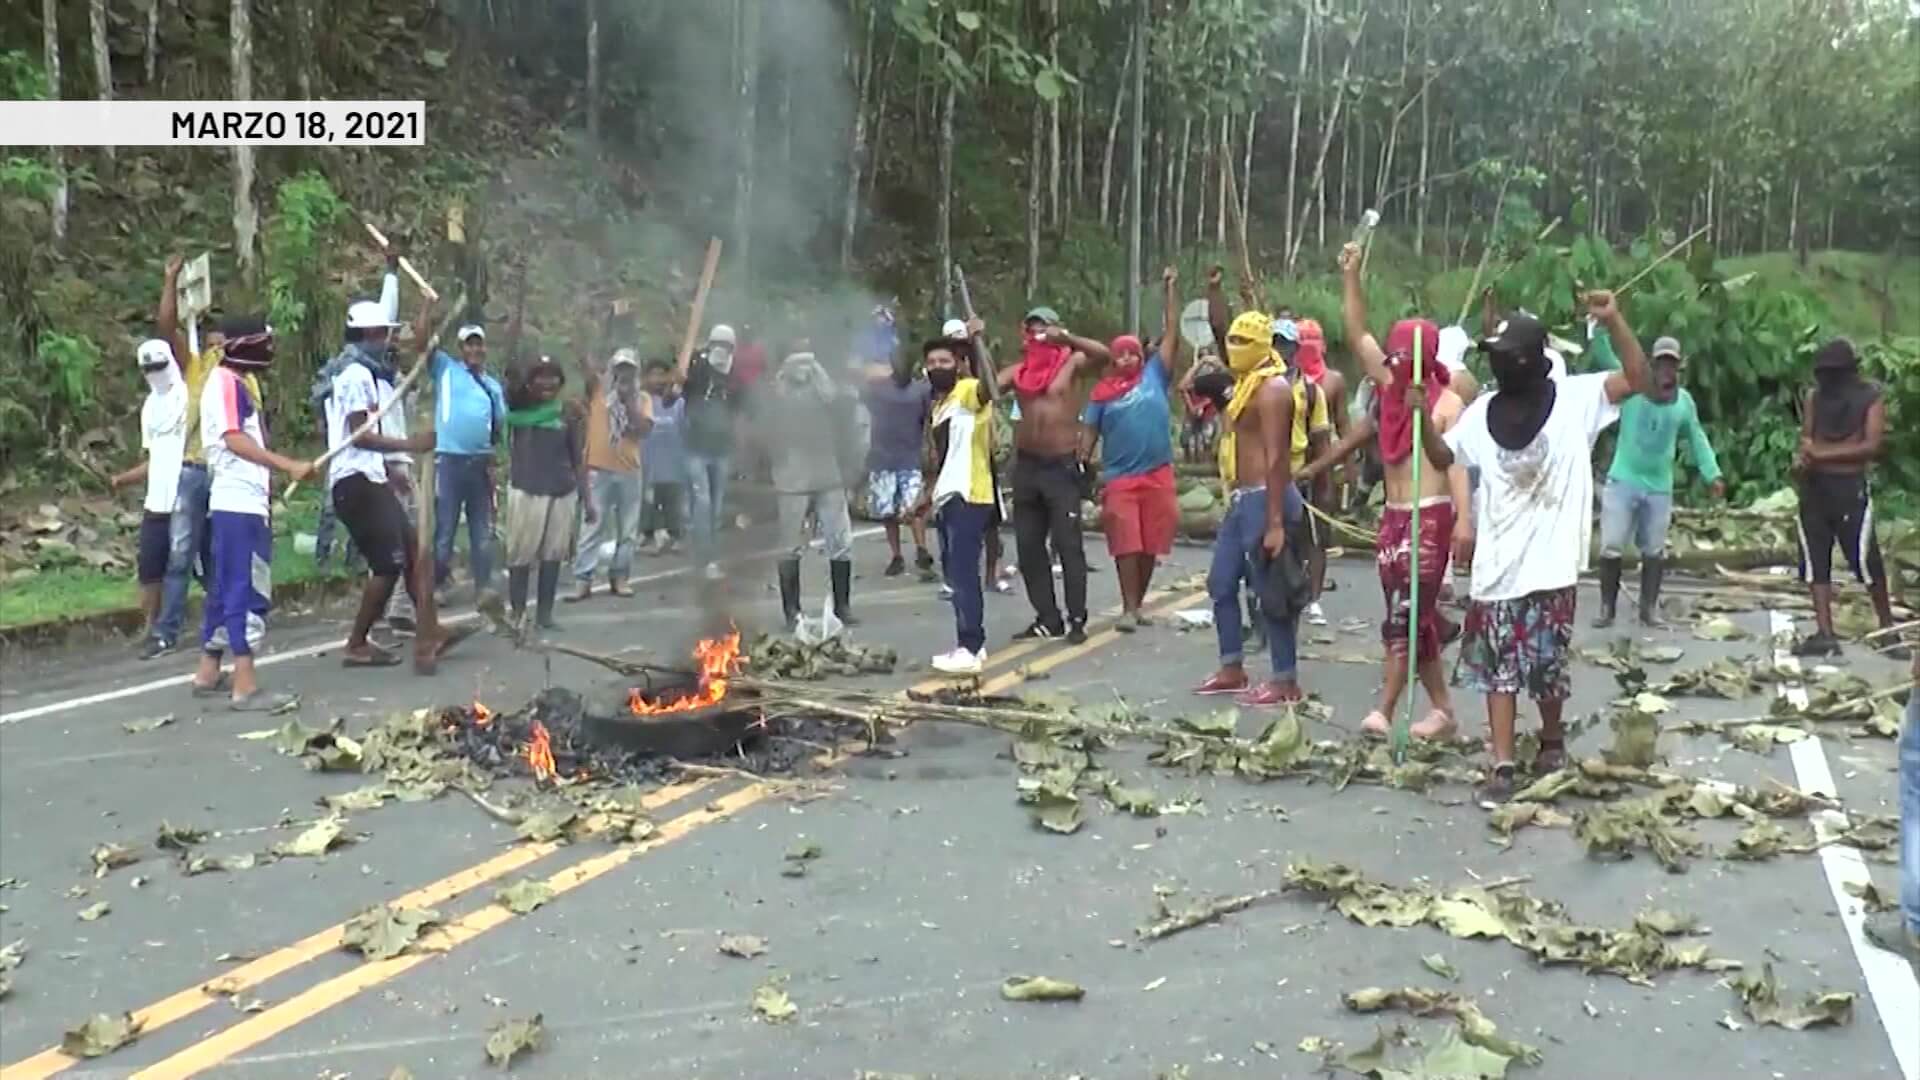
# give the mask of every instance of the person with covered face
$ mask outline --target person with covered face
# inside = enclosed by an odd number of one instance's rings
[[[1817,629],[1795,649],[1800,656],[1836,656],[1842,651],[1832,617],[1832,550],[1837,541],[1855,578],[1866,586],[1881,628],[1893,626],[1886,567],[1874,527],[1870,470],[1885,448],[1886,408],[1883,387],[1860,376],[1858,353],[1848,339],[1838,337],[1821,346],[1813,358],[1815,386],[1802,407],[1801,437],[1792,467],[1799,486],[1800,574],[1810,589]]]
[[[1226,324],[1227,307],[1220,285],[1220,268],[1209,273],[1209,309],[1216,339],[1225,343],[1226,369],[1195,376],[1192,387],[1215,401],[1224,421],[1217,454],[1220,474],[1228,495],[1228,508],[1219,525],[1207,580],[1220,656],[1220,668],[1194,689],[1204,695],[1235,694],[1244,706],[1273,706],[1305,700],[1297,675],[1297,624],[1307,601],[1301,529],[1305,506],[1293,481],[1292,441],[1300,398],[1286,375],[1287,365],[1273,346],[1272,318],[1257,310],[1244,311]],[[1245,667],[1245,640],[1240,614],[1240,592],[1243,581],[1260,591],[1288,568],[1298,572],[1297,588],[1289,584],[1283,596],[1263,596],[1256,617],[1270,653],[1271,677],[1258,687],[1251,687]]]
[[[558,629],[553,612],[562,565],[573,553],[577,516],[591,526],[600,519],[585,466],[585,414],[576,402],[563,403],[558,397],[565,382],[565,371],[549,357],[543,356],[523,372],[509,372],[507,426],[510,433],[510,471],[505,533],[509,617],[520,633],[525,634],[530,584],[536,586],[533,623],[544,630]]]
[[[271,601],[271,531],[269,523],[269,487],[271,471],[283,472],[295,482],[312,474],[311,463],[288,458],[269,450],[258,385],[274,361],[274,333],[259,316],[229,316],[222,321],[220,365],[209,372],[202,389],[198,420],[209,477],[209,521],[211,577],[203,610],[202,655],[191,686],[195,697],[227,696],[230,709],[237,712],[269,712],[294,704],[297,699],[265,693],[257,682],[253,652],[264,638]],[[234,658],[231,674],[222,670],[223,659],[229,651]]]
[[[984,623],[983,540],[999,514],[991,464],[993,409],[998,390],[991,362],[972,339],[944,335],[922,346],[922,360],[932,392],[929,471],[924,485],[938,531],[955,614],[956,648],[932,658],[931,667],[945,675],[979,675],[987,659]]]
[[[1457,684],[1486,695],[1493,764],[1479,794],[1483,805],[1499,805],[1511,799],[1515,774],[1515,732],[1518,695],[1525,692],[1540,707],[1541,731],[1535,770],[1543,775],[1566,763],[1563,709],[1570,692],[1570,651],[1578,578],[1587,565],[1591,541],[1592,447],[1600,432],[1618,419],[1620,401],[1652,386],[1648,362],[1610,291],[1596,291],[1585,297],[1590,313],[1607,330],[1623,365],[1620,371],[1553,378],[1544,325],[1521,312],[1508,316],[1482,344],[1498,387],[1492,394],[1482,393],[1449,431],[1423,425],[1421,438],[1428,460],[1441,468],[1477,468],[1480,489],[1471,513],[1455,522],[1453,541],[1455,560],[1471,566],[1470,593],[1456,674]],[[1414,386],[1407,391],[1409,408],[1427,409],[1426,387]]]
[[[652,398],[641,390],[639,358],[632,348],[620,348],[604,366],[583,358],[580,370],[586,382],[586,467],[599,519],[581,540],[573,571],[578,589],[568,602],[584,601],[591,596],[593,575],[606,560],[607,590],[612,597],[630,597],[626,587],[638,534],[644,492],[642,466],[643,441],[653,427]]]
[[[772,478],[776,497],[781,556],[776,567],[783,612],[789,631],[797,625],[801,612],[801,559],[811,542],[812,524],[818,527],[828,561],[833,612],[844,623],[854,623],[850,602],[852,575],[852,532],[845,487],[846,465],[854,464],[850,449],[855,393],[829,375],[804,338],[788,345],[787,354],[757,394],[753,409],[753,430],[772,463]]]
[[[882,522],[890,557],[883,574],[890,577],[903,575],[907,569],[901,543],[901,522],[908,524],[915,547],[915,565],[924,580],[933,581],[935,561],[927,546],[927,524],[919,510],[923,488],[921,453],[931,409],[931,391],[928,382],[916,374],[917,358],[900,354],[890,338],[871,342],[864,357],[864,401],[871,424],[864,474],[868,515]]]
[[[400,664],[400,657],[372,645],[367,637],[375,621],[385,613],[403,574],[406,592],[418,604],[416,564],[418,544],[413,517],[401,500],[400,461],[435,445],[432,431],[410,436],[386,420],[405,407],[394,399],[396,374],[391,358],[392,325],[375,302],[361,302],[349,307],[349,341],[326,401],[329,451],[334,454],[328,470],[329,499],[338,518],[367,562],[369,575],[341,657],[344,667],[386,667]],[[424,342],[432,305],[422,304],[416,319],[415,339]],[[380,417],[368,431],[361,429],[377,412]]]
[[[706,347],[690,355],[676,373],[686,402],[686,460],[689,486],[690,542],[695,563],[704,565],[706,579],[719,580],[722,576],[716,545],[723,521],[723,506],[732,462],[735,425],[743,400],[743,387],[734,374],[736,336],[730,325],[718,324],[711,329]]]
[[[653,555],[669,555],[682,540],[689,514],[686,477],[685,420],[685,400],[673,378],[674,367],[671,359],[657,358],[648,362],[642,379],[654,421],[643,446],[644,509],[641,520],[642,553]],[[655,541],[652,549],[645,546],[648,540]]]
[[[1088,486],[1078,453],[1080,424],[1072,387],[1075,373],[1087,364],[1104,364],[1111,359],[1106,345],[1067,332],[1054,309],[1042,306],[1031,309],[1023,321],[1022,360],[1008,372],[1019,410],[1014,433],[1015,454],[1011,479],[1016,555],[1035,619],[1015,639],[1064,637],[1075,644],[1085,641],[1087,620],[1087,568],[1079,506]],[[1064,619],[1055,597],[1049,548],[1060,557],[1066,611]]]
[[[1413,664],[1428,695],[1431,711],[1410,726],[1411,735],[1424,739],[1448,738],[1457,730],[1453,704],[1439,655],[1450,631],[1438,608],[1455,521],[1469,512],[1465,470],[1450,470],[1423,456],[1418,490],[1413,485],[1413,414],[1406,403],[1417,350],[1429,408],[1423,423],[1445,434],[1464,409],[1451,387],[1451,370],[1439,361],[1441,330],[1430,320],[1404,319],[1392,325],[1384,348],[1368,329],[1364,293],[1359,280],[1361,247],[1350,243],[1341,255],[1345,333],[1366,377],[1381,390],[1330,453],[1308,465],[1301,475],[1312,480],[1371,441],[1382,464],[1386,496],[1376,539],[1376,566],[1386,607],[1380,630],[1388,658],[1377,706],[1362,722],[1363,733],[1374,738],[1387,734],[1408,680],[1410,637]],[[1411,523],[1416,504],[1422,516],[1417,537]],[[1418,604],[1413,596],[1415,554],[1418,561]]]
[[[1294,320],[1298,343],[1289,359],[1290,371],[1317,391],[1324,404],[1330,428],[1317,434],[1310,431],[1308,455],[1316,460],[1330,443],[1346,436],[1348,423],[1348,388],[1344,374],[1328,364],[1324,330],[1316,319],[1301,318]],[[1309,560],[1313,598],[1304,616],[1311,625],[1327,625],[1320,598],[1326,589],[1327,549],[1331,538],[1319,517],[1308,515],[1314,541]],[[1329,517],[1335,515],[1344,504],[1344,479],[1341,468],[1327,469],[1316,478],[1302,482],[1302,495]]]
[[[1700,419],[1693,397],[1679,382],[1684,358],[1677,338],[1663,336],[1654,342],[1651,359],[1653,385],[1648,393],[1634,395],[1621,405],[1618,441],[1601,497],[1599,575],[1601,608],[1592,626],[1603,629],[1614,625],[1626,546],[1631,539],[1640,554],[1639,622],[1646,627],[1662,627],[1658,604],[1665,565],[1666,543],[1673,506],[1674,461],[1677,442],[1684,434],[1691,458],[1716,499],[1724,497],[1725,486],[1715,453]],[[1619,365],[1607,336],[1589,324],[1589,352],[1597,370],[1616,370]]]
[[[1110,342],[1111,365],[1092,391],[1083,418],[1088,433],[1083,453],[1090,457],[1097,446],[1101,461],[1103,533],[1116,567],[1123,608],[1116,629],[1128,634],[1150,622],[1142,608],[1158,559],[1169,556],[1179,521],[1173,458],[1170,392],[1179,355],[1177,272],[1171,266],[1162,271],[1165,300],[1163,327],[1157,349],[1148,355],[1138,338],[1124,334]]]
[[[157,317],[157,337],[142,342],[136,350],[136,363],[149,391],[141,406],[141,447],[146,456],[140,463],[110,479],[115,490],[144,481],[143,512],[138,536],[136,574],[145,626],[142,657],[159,654],[152,649],[161,632],[160,625],[168,568],[177,535],[191,531],[191,524],[183,510],[180,492],[186,467],[188,392],[182,364],[188,350],[178,324],[177,278],[184,261],[176,254],[166,262]]]

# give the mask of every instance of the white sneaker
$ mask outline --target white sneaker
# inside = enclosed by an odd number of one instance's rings
[[[1011,594],[1014,590],[1012,581],[1006,577],[1001,577],[996,580],[993,586],[994,591],[1001,594]]]
[[[719,581],[724,579],[724,573],[720,566],[715,562],[709,562],[704,569],[704,577],[710,581]]]
[[[1329,624],[1320,602],[1316,601],[1310,603],[1305,610],[1305,619],[1310,625],[1319,626],[1325,626]]]
[[[937,671],[948,674],[967,675],[977,675],[981,673],[986,659],[986,651],[983,649],[977,654],[963,647],[956,647],[953,651],[933,657],[930,665]]]
[[[951,600],[954,596],[954,590],[951,585],[943,583],[939,588],[938,594],[940,599],[945,600]]]

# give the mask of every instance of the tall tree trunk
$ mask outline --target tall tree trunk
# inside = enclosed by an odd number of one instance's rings
[[[1284,222],[1283,243],[1285,250],[1293,250],[1296,225],[1294,211],[1298,166],[1298,156],[1304,100],[1307,92],[1307,67],[1312,42],[1316,8],[1316,4],[1308,4],[1298,57],[1287,167],[1287,176],[1284,207]]]
[[[1208,148],[1211,143],[1211,110],[1203,107],[1200,124],[1198,161],[1199,167],[1195,185],[1196,201],[1194,218],[1195,230],[1192,241],[1196,247],[1203,246],[1205,241],[1206,207],[1208,198],[1209,166],[1212,156]]]
[[[891,34],[889,38],[886,60],[875,71],[870,81],[878,87],[872,111],[872,133],[868,144],[870,148],[866,200],[871,203],[875,195],[880,174],[885,163],[878,150],[885,147],[884,133],[890,94],[890,80],[901,35]]]
[[[1803,268],[1808,264],[1809,254],[1805,231],[1800,228],[1800,202],[1801,184],[1800,175],[1796,173],[1791,185],[1788,231],[1788,247],[1795,252],[1798,263]]]
[[[1228,183],[1229,172],[1235,168],[1231,133],[1232,121],[1232,110],[1223,110],[1222,121],[1216,152],[1219,166],[1215,245],[1223,249],[1227,244]]]
[[[939,195],[936,213],[936,253],[938,273],[937,289],[933,307],[936,315],[948,311],[953,292],[953,255],[951,231],[951,213],[953,189],[954,122],[957,88],[949,76],[938,106],[938,173]]]
[[[1190,112],[1181,121],[1181,153],[1179,157],[1179,171],[1173,175],[1173,243],[1168,249],[1174,261],[1180,261],[1181,249],[1187,247],[1187,170],[1192,164],[1192,149],[1194,145],[1194,118]]]
[[[1064,220],[1072,221],[1079,203],[1085,196],[1085,111],[1086,97],[1084,84],[1078,84],[1073,89],[1073,106],[1070,168],[1066,183],[1065,204],[1063,210]]]
[[[1047,178],[1048,228],[1058,233],[1062,220],[1062,197],[1061,193],[1062,165],[1061,96],[1056,96],[1047,106],[1048,173]],[[1060,14],[1060,0],[1048,0],[1048,40],[1050,65],[1057,69],[1059,65],[1058,41],[1061,33]]]
[[[1240,176],[1245,182],[1239,187],[1240,201],[1240,218],[1243,223],[1249,219],[1251,196],[1253,186],[1251,168],[1255,134],[1259,109],[1256,105],[1248,114]]]
[[[108,33],[106,0],[88,0],[90,47],[92,55],[96,97],[101,102],[111,102],[113,98],[113,81]],[[108,145],[103,147],[107,160],[111,162],[116,158],[115,147]]]
[[[737,283],[741,288],[750,288],[752,280],[752,236],[754,217],[754,183],[759,65],[759,48],[760,0],[738,0],[739,32],[738,132],[735,182],[733,255],[739,268]]]
[[[42,0],[43,44],[43,59],[49,86],[49,98],[56,101],[62,98],[61,61],[58,31],[58,0]],[[56,243],[63,242],[67,236],[69,219],[70,191],[64,151],[56,146],[50,152],[57,179],[51,199],[50,214],[52,234]]]
[[[1424,243],[1427,224],[1430,194],[1428,188],[1430,155],[1431,121],[1430,108],[1431,94],[1423,92],[1421,96],[1421,125],[1418,176],[1418,187],[1415,194],[1416,202],[1414,247],[1415,257],[1424,256]],[[1423,58],[1429,61],[1423,46]]]
[[[1110,117],[1102,168],[1099,200],[1101,225],[1107,228],[1112,222],[1110,215],[1110,197],[1116,144],[1123,102],[1128,84],[1129,74],[1134,58],[1132,49],[1130,45],[1118,77]]]
[[[1707,187],[1705,213],[1707,231],[1706,238],[1709,245],[1718,243],[1718,233],[1715,227],[1715,199],[1717,179],[1719,170],[1717,159],[1709,159],[1709,182]]]
[[[257,278],[256,244],[258,213],[253,196],[255,173],[254,147],[242,145],[234,147],[233,198],[233,221],[235,232],[235,252],[245,279],[251,283]],[[253,48],[250,4],[249,0],[231,0],[230,13],[231,69],[234,101],[245,101],[253,98],[252,79]]]
[[[157,69],[160,0],[147,0],[144,42],[144,82],[149,89],[153,88],[156,79]]]
[[[600,0],[587,0],[586,7],[586,90],[587,130],[589,143],[597,152],[600,142],[601,78],[600,33]]]
[[[855,73],[855,105],[847,170],[847,186],[844,203],[839,258],[840,271],[844,274],[849,272],[859,216],[860,190],[867,152],[868,116],[873,80],[873,51],[877,3],[872,1],[868,4],[864,38]]]
[[[1341,108],[1344,103],[1344,88],[1367,21],[1367,12],[1363,8],[1350,36],[1340,75],[1335,85],[1337,95],[1332,113],[1322,132],[1309,190],[1313,194],[1323,182],[1326,159]],[[1296,235],[1294,246],[1289,249],[1286,260],[1286,274],[1290,279],[1294,276],[1298,261],[1300,235]],[[1300,212],[1304,216],[1306,206],[1303,202]]]
[[[1043,179],[1045,171],[1045,132],[1046,106],[1036,94],[1030,107],[1026,231],[1025,293],[1029,301],[1038,295],[1039,261],[1042,212]]]

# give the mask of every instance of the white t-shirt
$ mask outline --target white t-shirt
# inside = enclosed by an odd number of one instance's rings
[[[173,383],[166,392],[149,394],[142,406],[142,447],[148,454],[147,484],[143,507],[147,513],[170,514],[176,509],[179,482],[186,446],[186,409],[187,389],[176,370]]]
[[[203,454],[210,474],[209,511],[269,516],[269,468],[243,460],[226,448],[223,438],[230,432],[241,432],[265,449],[264,431],[258,407],[240,377],[223,365],[210,371],[201,393],[200,419]]]
[[[1574,585],[1588,565],[1593,487],[1591,449],[1599,433],[1619,418],[1619,407],[1607,397],[1608,373],[1569,376],[1558,382],[1555,403],[1543,427],[1528,446],[1510,451],[1495,442],[1488,428],[1488,408],[1498,393],[1479,396],[1444,437],[1459,464],[1478,471],[1479,485],[1473,509],[1477,542],[1471,570],[1471,597],[1480,601],[1504,600]]]
[[[381,403],[388,410],[381,416],[380,433],[389,438],[404,440],[410,437],[406,401],[391,405],[395,397],[393,384],[386,382],[377,382]],[[404,469],[412,463],[412,453],[405,451],[393,451],[383,454],[390,470],[396,467]]]
[[[383,400],[382,389],[364,364],[348,363],[333,380],[326,406],[329,452],[336,452],[329,465],[328,484],[330,489],[345,477],[359,473],[375,483],[385,483],[387,479],[385,459],[383,452],[346,444],[356,428],[347,421],[355,413],[372,413]]]

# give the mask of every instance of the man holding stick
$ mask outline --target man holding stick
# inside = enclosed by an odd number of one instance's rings
[[[408,454],[433,449],[434,437],[430,431],[409,438],[384,422],[405,407],[395,396],[394,372],[385,362],[391,329],[374,303],[362,301],[349,309],[349,329],[355,336],[342,356],[345,362],[334,377],[326,403],[329,438],[329,498],[336,515],[367,562],[370,574],[343,651],[343,667],[390,667],[400,663],[399,657],[371,645],[367,635],[394,595],[397,580],[404,572],[409,595],[417,590],[416,559],[418,540],[414,524],[396,489],[394,462]],[[414,328],[415,340],[426,343],[432,305],[422,303]],[[360,431],[377,411],[380,421],[372,430]]]
[[[1108,349],[1096,341],[1072,335],[1061,326],[1059,314],[1045,306],[1030,309],[1023,322],[1024,349],[1021,362],[1009,371],[1019,410],[1015,428],[1015,459],[1012,472],[1013,518],[1018,562],[1035,618],[1015,639],[1066,637],[1074,645],[1086,640],[1087,606],[1087,571],[1079,504],[1086,493],[1085,474],[1077,453],[1081,425],[1071,389],[1074,375],[1084,364],[1106,364],[1111,358]],[[1060,556],[1066,605],[1065,620],[1054,597],[1049,547]]]
[[[458,524],[464,511],[468,528],[469,564],[476,592],[486,594],[492,584],[492,534],[495,492],[494,475],[495,449],[505,436],[505,391],[495,376],[486,370],[487,347],[485,330],[477,324],[467,324],[458,330],[458,358],[436,348],[431,360],[435,389],[435,584],[437,589],[449,582]]]
[[[704,562],[707,580],[723,578],[716,547],[723,520],[723,507],[732,461],[736,419],[743,402],[743,387],[733,373],[736,337],[732,327],[719,323],[711,329],[706,349],[684,356],[676,374],[686,402],[686,441],[691,520],[690,542],[695,563]]]
[[[1624,370],[1553,379],[1545,326],[1521,312],[1507,317],[1482,344],[1499,388],[1480,396],[1445,433],[1423,424],[1420,437],[1428,462],[1451,471],[1455,465],[1479,470],[1480,491],[1471,513],[1454,526],[1454,559],[1472,565],[1471,586],[1456,681],[1487,696],[1493,767],[1479,794],[1483,806],[1508,802],[1514,789],[1517,698],[1523,690],[1539,704],[1542,722],[1536,771],[1545,774],[1566,762],[1562,714],[1570,689],[1569,655],[1578,577],[1586,566],[1591,539],[1592,446],[1599,433],[1618,419],[1620,401],[1650,386],[1648,362],[1610,291],[1595,291],[1585,298],[1592,316],[1607,328]],[[1414,386],[1407,391],[1408,408],[1427,410],[1426,386]],[[1465,497],[1456,473],[1455,501]]]
[[[990,361],[976,355],[973,340],[944,336],[923,345],[923,361],[933,397],[930,437],[933,452],[923,500],[932,502],[949,587],[952,591],[956,625],[956,649],[932,658],[933,669],[949,675],[978,675],[986,662],[982,557],[984,537],[999,513],[991,464],[991,431],[996,384]]]

